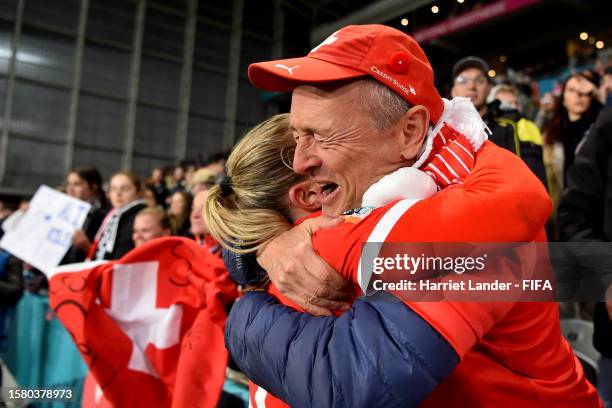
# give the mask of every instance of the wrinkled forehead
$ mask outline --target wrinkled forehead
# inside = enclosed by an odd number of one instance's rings
[[[312,85],[312,84],[301,85],[293,89],[290,116],[291,127],[295,127],[298,122],[300,127],[307,127],[310,123],[303,123],[316,118],[318,122],[324,120],[329,116],[334,116],[338,111],[343,110],[359,101],[368,96],[363,94],[362,85],[363,82],[359,80],[352,80],[350,81],[342,81]]]

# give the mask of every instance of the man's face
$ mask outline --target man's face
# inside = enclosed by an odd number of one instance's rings
[[[136,247],[137,247],[152,239],[168,235],[168,233],[162,229],[156,216],[149,214],[142,214],[144,215],[139,215],[135,218],[133,228],[133,234],[132,238]]]
[[[394,127],[381,133],[372,127],[369,115],[356,107],[365,105],[363,101],[370,96],[365,94],[360,83],[356,81],[330,91],[323,91],[311,86],[301,86],[295,89],[292,96],[291,117],[292,132],[297,144],[294,157],[293,168],[297,173],[310,175],[313,181],[320,185],[319,197],[324,214],[333,216],[360,206],[363,195],[367,188],[385,175],[390,173],[402,166],[402,159],[397,137],[391,137]]]
[[[459,73],[455,79],[451,92],[452,97],[466,97],[470,99],[474,106],[479,110],[486,105],[486,98],[490,91],[490,85],[484,72],[477,68],[469,68]]]

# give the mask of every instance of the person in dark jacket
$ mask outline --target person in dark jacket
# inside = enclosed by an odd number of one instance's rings
[[[132,172],[121,171],[111,176],[108,196],[113,208],[106,216],[97,232],[93,242],[89,242],[89,251],[88,258],[95,260],[113,260],[118,259],[135,247],[133,240],[133,226],[134,220],[139,211],[147,206],[140,197],[142,189],[140,178]]]
[[[188,191],[178,191],[171,195],[170,200],[170,204],[168,209],[168,213],[172,229],[172,235],[187,237],[192,237],[190,230],[190,219],[193,197]]]
[[[573,165],[568,169],[567,186],[558,209],[558,224],[560,237],[563,241],[582,242],[612,242],[612,176],[612,116],[612,106],[603,110],[587,135],[583,144],[577,152]],[[598,380],[598,388],[607,408],[612,405],[612,277],[609,272],[604,283],[608,288],[606,302],[596,303],[594,315],[594,323],[595,329],[593,341],[594,346],[602,355]]]
[[[491,84],[488,74],[489,66],[483,59],[473,56],[469,56],[460,60],[453,66],[452,73],[453,85],[451,91],[452,96],[466,97],[470,99],[491,131],[489,139],[499,146],[507,149],[521,157],[536,176],[547,186],[546,177],[542,154],[542,140],[538,132],[538,137],[533,137],[533,132],[523,126],[519,126],[519,121],[522,117],[516,109],[500,109],[500,102],[495,100],[487,104],[487,98],[491,90]]]
[[[94,241],[95,236],[110,208],[108,201],[102,187],[102,177],[98,170],[92,166],[82,166],[74,168],[68,175],[66,182],[66,193],[70,196],[88,202],[91,206],[82,228],[75,231],[73,235],[73,244],[59,264],[64,264],[75,263],[84,261],[90,249],[90,243]]]
[[[163,208],[167,206],[166,200],[167,200],[169,193],[166,183],[164,179],[164,173],[162,168],[155,168],[152,172],[150,179],[145,183],[150,187],[154,194],[157,205]]]

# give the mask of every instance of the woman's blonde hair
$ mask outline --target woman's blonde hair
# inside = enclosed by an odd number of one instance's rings
[[[212,235],[225,247],[234,252],[243,253],[255,252],[268,240],[289,229],[291,225],[288,216],[288,190],[306,177],[295,173],[288,164],[293,156],[295,144],[290,130],[288,114],[279,114],[265,121],[250,130],[235,147],[230,155],[226,165],[229,178],[224,188],[218,185],[210,189],[204,208],[205,218]]]

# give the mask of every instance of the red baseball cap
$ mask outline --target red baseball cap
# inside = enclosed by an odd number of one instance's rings
[[[445,106],[434,84],[434,76],[432,68],[424,52],[414,39],[401,31],[382,25],[351,25],[338,30],[316,47],[305,57],[287,59],[255,63],[250,65],[248,71],[249,79],[256,87],[270,91],[289,92],[301,85],[309,84],[314,85],[330,82],[369,76],[393,90],[412,105],[424,105],[429,111],[432,123],[437,123]]]

